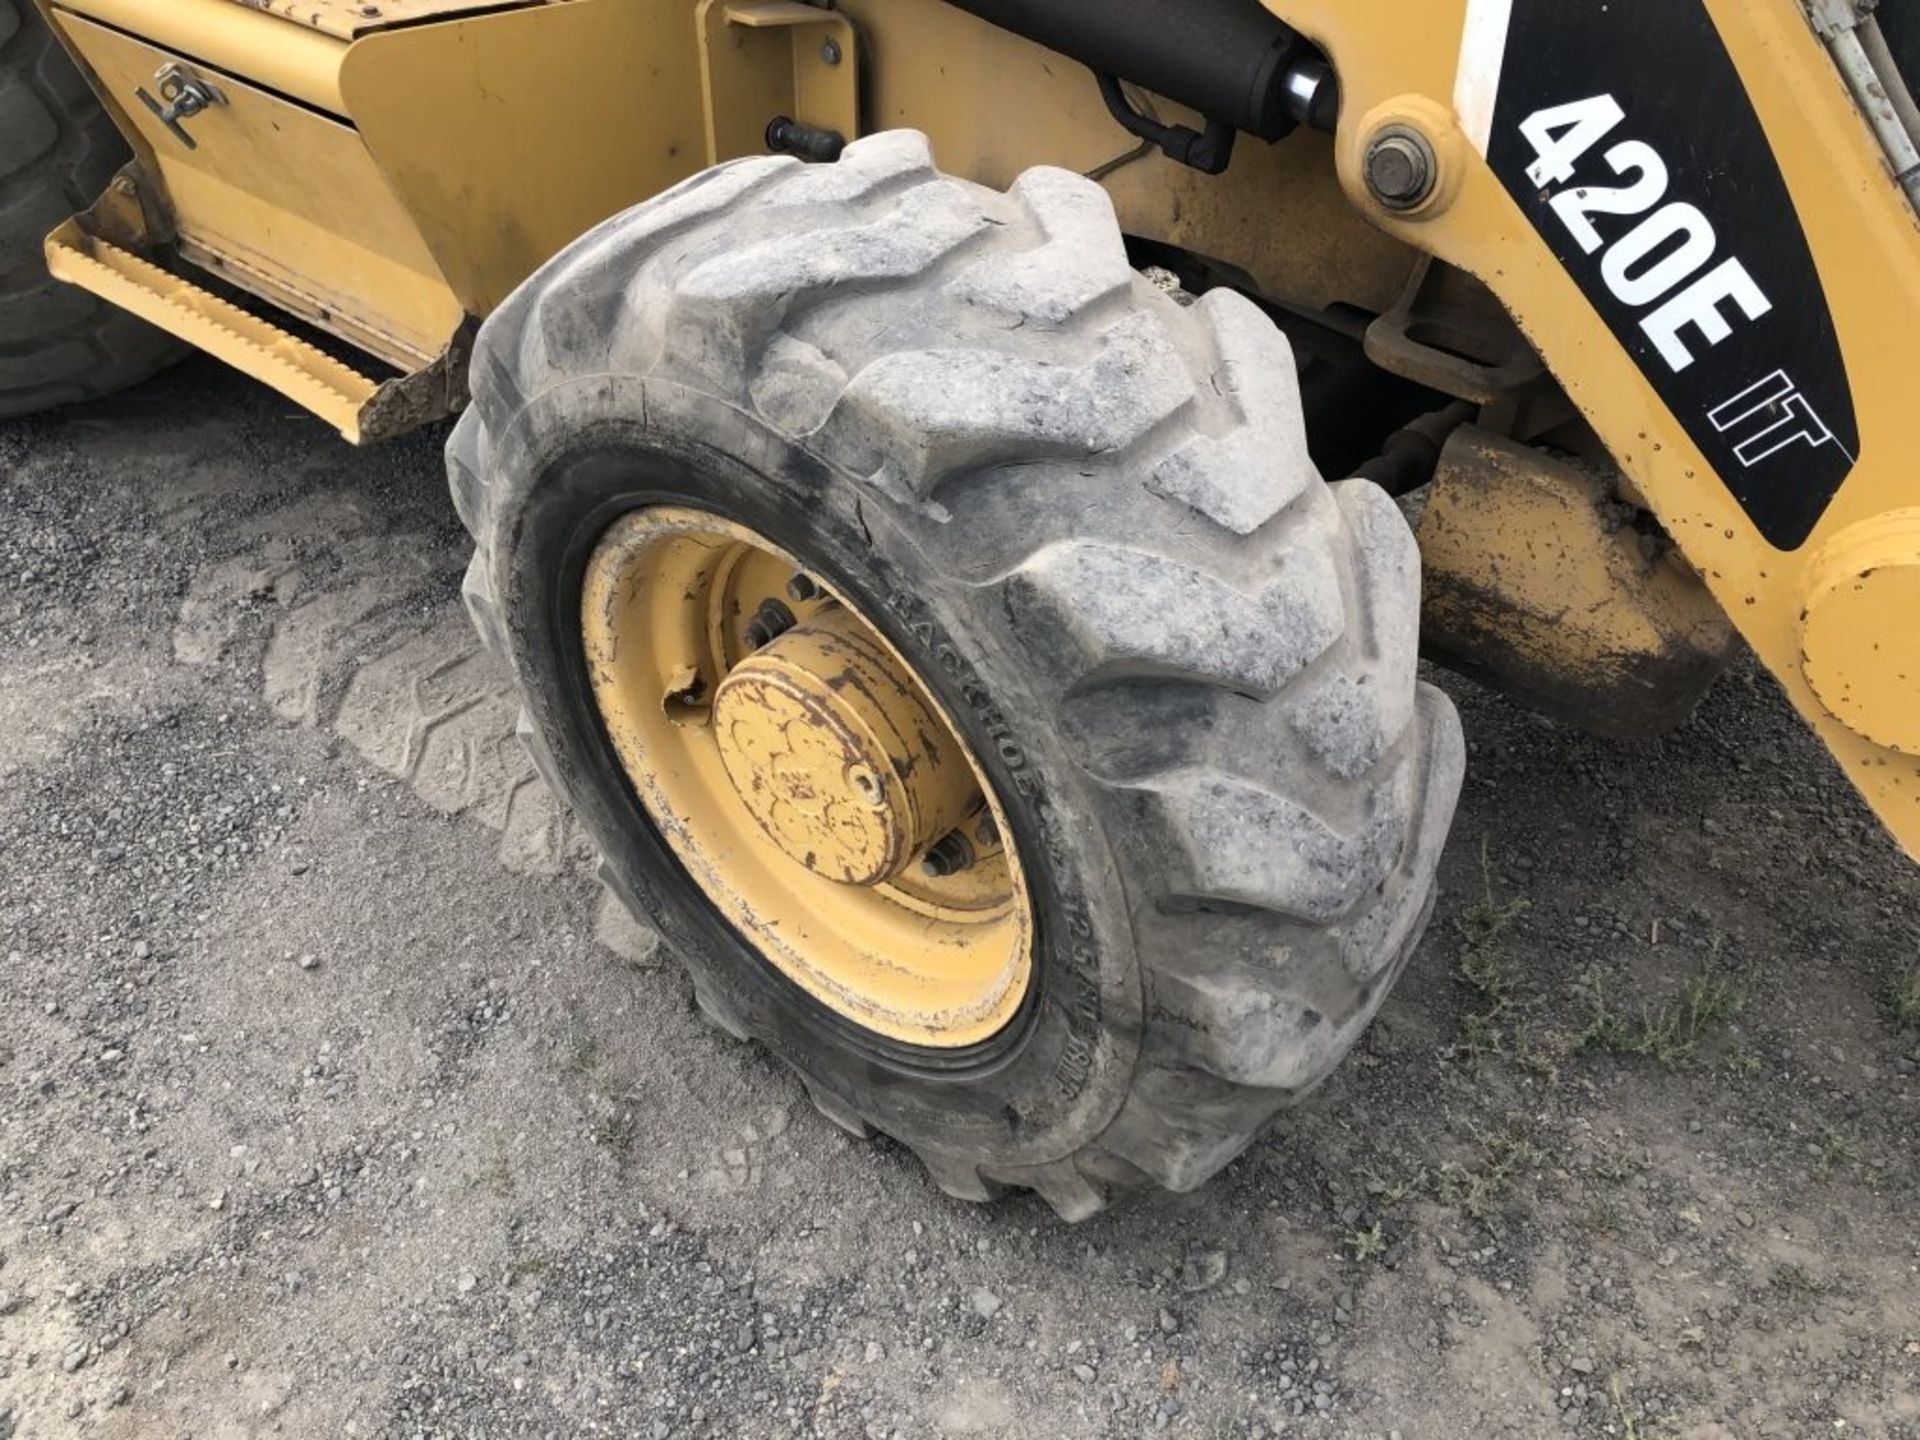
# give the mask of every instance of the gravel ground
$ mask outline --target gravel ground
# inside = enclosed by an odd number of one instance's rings
[[[1539,722],[1451,677],[1474,752],[1436,922],[1384,1018],[1335,1081],[1206,1189],[1065,1227],[1030,1198],[977,1209],[944,1199],[899,1148],[843,1136],[764,1055],[701,1025],[677,967],[597,893],[580,840],[512,744],[512,710],[459,613],[464,542],[445,499],[434,435],[360,453],[211,362],[192,362],[121,400],[0,430],[0,1289],[0,1436],[1319,1436],[1920,1437],[1920,1251],[1915,1154],[1920,1084],[1920,873],[1900,857],[1761,674],[1738,668],[1686,729],[1653,746],[1613,748]]]

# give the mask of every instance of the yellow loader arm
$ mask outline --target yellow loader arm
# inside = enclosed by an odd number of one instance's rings
[[[1476,275],[1499,296],[1731,618],[1908,853],[1920,859],[1920,486],[1914,464],[1920,428],[1907,353],[1920,331],[1920,225],[1883,146],[1799,5],[1735,0],[1632,0],[1601,6],[1529,0],[1292,4],[1269,0],[1269,9],[1321,42],[1342,78],[1339,173],[1355,204],[1410,243]],[[1422,209],[1398,216],[1374,202],[1362,172],[1370,137],[1399,122],[1430,136],[1444,179]]]

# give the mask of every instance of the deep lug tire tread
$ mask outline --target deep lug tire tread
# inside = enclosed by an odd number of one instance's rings
[[[1412,950],[1432,904],[1433,876],[1462,775],[1464,747],[1451,702],[1415,679],[1419,566],[1413,539],[1388,497],[1364,481],[1325,485],[1308,461],[1292,356],[1284,337],[1245,299],[1219,290],[1184,309],[1128,270],[1110,204],[1098,185],[1061,170],[1030,170],[1005,195],[938,174],[921,135],[895,131],[855,143],[834,167],[763,158],[724,166],[599,227],[523,286],[484,328],[470,409],[448,447],[460,514],[481,543],[468,603],[489,645],[503,645],[502,619],[474,600],[494,559],[487,456],[528,398],[582,375],[663,373],[713,394],[835,466],[914,524],[927,564],[949,584],[996,594],[1023,655],[1028,702],[1051,710],[1075,741],[1126,885],[1147,994],[1145,1034],[1131,1091],[1102,1133],[1045,1165],[997,1168],[944,1152],[936,1138],[908,1136],[941,1190],[972,1201],[1027,1187],[1071,1220],[1095,1213],[1115,1190],[1148,1183],[1191,1190],[1244,1149],[1275,1112],[1313,1088],[1352,1045]],[[857,1096],[827,1094],[805,1076],[817,1104],[861,1124]],[[738,1017],[718,1015],[694,964],[702,1010],[732,1032]]]

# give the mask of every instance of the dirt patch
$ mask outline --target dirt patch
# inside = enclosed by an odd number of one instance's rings
[[[850,1141],[765,1056],[702,1025],[677,967],[599,895],[584,846],[513,745],[514,706],[468,636],[457,599],[465,546],[444,496],[434,435],[359,453],[211,364],[195,363],[109,405],[0,430],[0,957],[0,1435],[917,1435],[1920,1436],[1920,1243],[1915,1234],[1920,1027],[1920,883],[1759,672],[1739,669],[1684,731],[1647,747],[1608,747],[1533,719],[1453,679],[1474,751],[1439,914],[1385,1018],[1332,1083],[1201,1193],[1140,1202],[1071,1229],[1029,1199],[976,1209],[943,1199],[897,1146]]]

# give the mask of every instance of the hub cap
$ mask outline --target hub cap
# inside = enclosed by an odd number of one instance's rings
[[[631,513],[610,527],[588,560],[581,624],[593,696],[620,761],[646,811],[697,884],[764,958],[834,1011],[893,1040],[937,1048],[966,1047],[991,1037],[1015,1015],[1030,983],[1031,918],[1017,859],[1001,842],[1007,823],[980,767],[940,707],[893,647],[839,595],[806,574],[777,545],[731,522],[691,509],[660,507]]]

